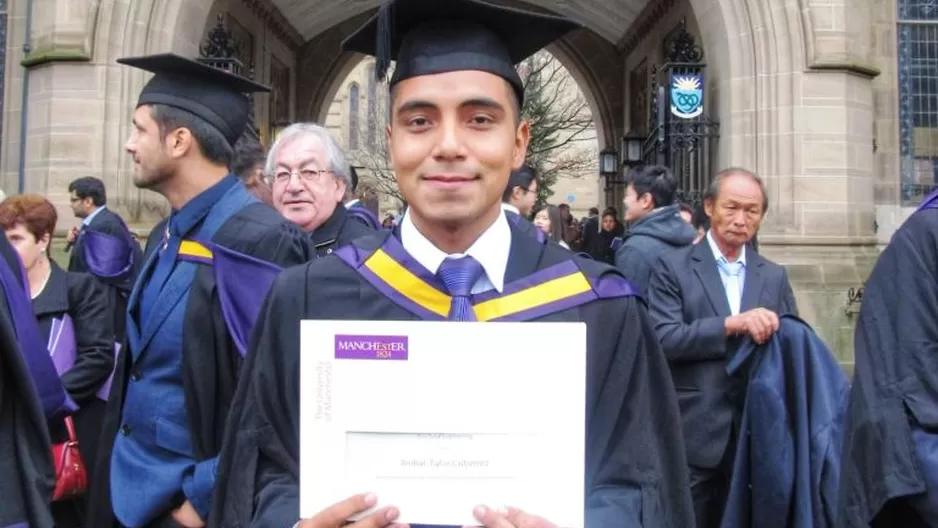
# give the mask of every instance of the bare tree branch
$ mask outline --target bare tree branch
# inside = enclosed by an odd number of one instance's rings
[[[552,187],[558,178],[578,177],[591,168],[594,162],[593,156],[588,149],[576,148],[578,143],[595,140],[593,119],[588,106],[576,86],[570,86],[571,79],[557,59],[545,52],[539,52],[522,63],[522,71],[526,74],[525,97],[522,113],[530,125],[531,136],[527,152],[527,163],[536,169],[539,175],[538,202],[541,206],[553,193]]]

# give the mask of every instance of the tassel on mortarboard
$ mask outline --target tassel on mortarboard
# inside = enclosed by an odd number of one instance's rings
[[[383,82],[387,80],[387,73],[391,63],[392,48],[393,2],[386,0],[380,8],[377,17],[376,46],[375,50],[376,52],[375,73],[377,80]]]

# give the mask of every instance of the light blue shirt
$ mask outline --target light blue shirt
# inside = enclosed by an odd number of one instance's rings
[[[741,248],[739,256],[735,261],[731,262],[725,257],[713,238],[710,230],[705,237],[716,259],[717,267],[727,298],[730,309],[732,315],[738,315],[740,311],[741,302],[746,273],[746,245]]]
[[[89,226],[94,217],[100,213],[100,212],[106,208],[106,205],[102,205],[94,210],[92,213],[85,217],[82,221],[82,226]]]

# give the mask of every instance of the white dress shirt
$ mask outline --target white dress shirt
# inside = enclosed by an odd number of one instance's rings
[[[515,206],[513,204],[502,202],[501,205],[503,211],[507,211],[512,212],[516,214],[521,215],[520,210]]]
[[[740,313],[742,296],[746,273],[746,245],[741,248],[739,256],[735,261],[731,262],[725,257],[713,238],[711,232],[707,232],[706,239],[715,257],[718,271],[725,290],[732,315],[737,315]],[[730,272],[730,268],[738,268],[738,272],[734,274]]]
[[[402,219],[400,228],[401,242],[406,252],[431,273],[436,274],[444,260],[448,257],[458,258],[464,256],[471,256],[482,266],[484,273],[472,288],[472,293],[476,294],[493,289],[502,292],[504,285],[504,281],[511,245],[511,230],[505,214],[499,214],[496,220],[468,249],[464,254],[449,255],[438,248],[421,233],[414,224],[409,209]]]

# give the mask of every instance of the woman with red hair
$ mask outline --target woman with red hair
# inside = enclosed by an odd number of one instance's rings
[[[92,275],[65,271],[48,255],[57,219],[55,207],[43,196],[26,194],[9,197],[0,203],[0,226],[4,231],[7,239],[19,254],[25,268],[34,310],[41,331],[66,390],[79,409],[72,417],[79,444],[79,450],[87,471],[91,471],[97,455],[95,451],[104,413],[106,394],[102,394],[102,388],[109,378],[114,366],[113,324],[104,287]],[[83,526],[84,496],[78,496],[56,501],[52,507],[57,527]],[[53,445],[68,441],[68,432],[63,423],[51,423],[50,429]]]

